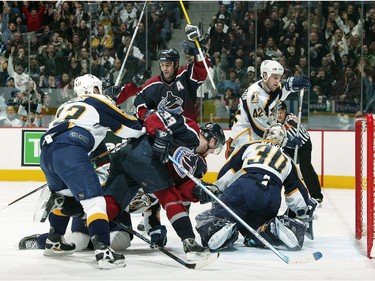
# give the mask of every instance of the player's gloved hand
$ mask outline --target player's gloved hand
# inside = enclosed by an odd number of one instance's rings
[[[289,114],[286,118],[285,121],[286,126],[287,124],[288,130],[290,127],[297,128],[298,122],[298,117],[293,114]]]
[[[196,185],[193,189],[193,196],[198,199],[199,199],[200,203],[203,204],[211,202],[211,197],[199,186],[201,185]],[[221,192],[217,186],[211,183],[207,183],[202,181],[202,184],[210,190],[215,196],[219,196],[221,193]]]
[[[170,160],[168,158],[169,154],[169,153],[172,149],[173,140],[173,136],[171,132],[167,131],[157,130],[155,132],[155,140],[152,148],[154,157],[157,157],[162,163],[166,163]]]
[[[288,147],[292,147],[299,146],[299,148],[302,144],[302,139],[299,137],[294,137],[290,139],[288,139],[287,144],[286,146]]]
[[[121,87],[119,86],[112,86],[108,87],[105,91],[105,95],[109,96],[111,98],[116,101],[116,100],[118,97],[121,91]]]
[[[137,73],[134,77],[133,75],[132,81],[134,85],[135,84],[137,88],[139,88],[144,84],[145,80],[145,74],[144,76],[143,72],[139,72],[141,73]]]
[[[185,32],[186,36],[189,41],[194,41],[196,38],[199,42],[202,38],[202,36],[198,27],[194,25],[189,25],[188,23],[185,28]]]
[[[165,226],[163,225],[158,225],[151,229],[150,229],[148,233],[151,239],[151,242],[155,244],[160,247],[164,247],[166,245],[167,241],[167,230]]]
[[[309,88],[311,85],[309,78],[303,75],[299,76],[291,77],[289,77],[286,82],[285,86],[286,90],[290,91],[294,91],[294,92],[298,91],[302,89]]]

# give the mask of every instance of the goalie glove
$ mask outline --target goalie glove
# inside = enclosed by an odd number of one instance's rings
[[[307,203],[307,208],[304,208],[293,211],[292,210],[288,208],[286,211],[285,215],[286,215],[291,218],[296,218],[302,221],[306,226],[306,230],[305,234],[310,240],[314,240],[313,225],[313,220],[318,219],[318,216],[315,214],[314,216],[314,212],[318,204],[318,202],[313,198],[309,198],[308,205]]]
[[[197,26],[188,24],[185,28],[185,32],[186,36],[189,41],[195,41],[196,38],[199,41],[203,39],[199,29]]]
[[[155,140],[152,148],[154,157],[159,158],[160,162],[162,163],[166,163],[169,161],[168,157],[170,152],[172,149],[173,141],[173,137],[172,133],[168,131],[156,130],[155,133]]]
[[[301,75],[302,76],[290,77],[286,80],[285,88],[289,91],[296,92],[303,89],[308,88],[312,85],[311,84],[309,78],[305,76]]]

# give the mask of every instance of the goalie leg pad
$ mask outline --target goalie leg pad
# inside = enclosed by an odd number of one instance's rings
[[[283,216],[279,216],[272,219],[257,229],[257,232],[264,238],[272,245],[277,248],[285,250],[290,250],[294,251],[301,250],[303,246],[306,228],[305,224],[301,223],[298,219],[292,219],[284,215]],[[257,239],[251,235],[246,237],[244,242],[247,246],[263,248],[266,246]]]
[[[232,246],[238,238],[238,231],[236,227],[236,224],[225,218],[220,218],[212,216],[208,218],[203,220],[198,220],[197,216],[197,222],[196,231],[200,234],[203,247],[204,246],[209,246],[210,250],[215,251],[227,248]]]
[[[125,231],[111,231],[110,234],[110,246],[113,250],[118,251],[123,251],[130,247],[130,241],[131,241],[129,233]]]

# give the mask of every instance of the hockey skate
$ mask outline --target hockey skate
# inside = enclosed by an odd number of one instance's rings
[[[188,260],[193,260],[206,259],[210,257],[211,253],[211,251],[206,247],[204,247],[197,243],[195,239],[193,238],[190,238],[183,240],[183,248]]]
[[[62,235],[58,234],[55,233],[53,227],[51,227],[51,229],[45,244],[45,249],[43,255],[46,256],[64,256],[73,254],[75,250],[75,244],[71,243],[73,244],[66,243]]]
[[[125,256],[123,254],[117,253],[107,245],[105,243],[98,241],[97,237],[96,235],[91,238],[91,240],[94,246],[95,253],[95,257],[98,262],[99,266],[99,268],[104,269],[110,269],[124,267],[126,266],[125,260]]]
[[[19,243],[19,249],[22,250],[26,250],[41,249],[38,244],[38,236],[39,238],[40,234],[35,234],[33,235],[27,236],[21,239],[21,240]]]

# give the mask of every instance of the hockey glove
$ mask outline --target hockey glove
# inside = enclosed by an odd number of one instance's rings
[[[121,91],[121,87],[119,86],[111,86],[105,90],[105,95],[110,96],[108,97],[112,98],[115,102],[118,97]]]
[[[195,41],[196,38],[199,42],[202,38],[202,36],[198,27],[194,25],[190,25],[188,24],[185,28],[185,32],[186,36],[189,41]]]
[[[296,147],[296,146],[300,147],[302,144],[302,139],[299,137],[293,137],[290,139],[288,139],[286,146],[287,147]]]
[[[167,243],[167,230],[165,226],[163,225],[158,225],[151,229],[150,229],[148,233],[151,239],[151,242],[159,247],[164,247]]]
[[[302,76],[291,77],[287,78],[285,86],[286,90],[296,92],[302,89],[308,88],[311,86],[309,78],[305,76],[301,75]]]
[[[288,129],[292,127],[293,128],[297,128],[298,122],[299,122],[298,117],[293,114],[288,114],[285,120],[285,123]]]
[[[133,75],[132,81],[134,85],[138,88],[140,88],[143,84],[145,81],[145,77],[143,73],[141,72],[139,73],[134,76]]]
[[[199,199],[200,203],[203,204],[211,202],[211,197],[199,186],[201,185],[198,185],[193,188],[193,196],[198,199]],[[222,193],[221,192],[217,186],[213,184],[204,182],[202,180],[202,184],[208,189],[216,196],[218,196]]]
[[[159,158],[160,162],[162,163],[166,163],[170,160],[168,159],[169,153],[172,149],[173,139],[173,135],[168,131],[155,130],[155,140],[152,148],[154,157]]]

